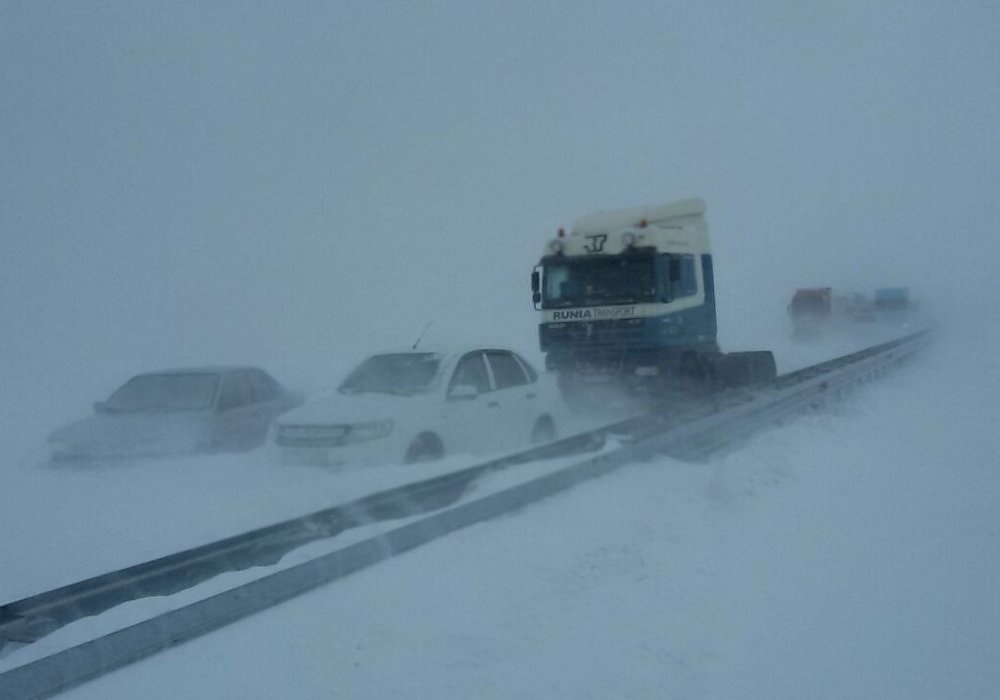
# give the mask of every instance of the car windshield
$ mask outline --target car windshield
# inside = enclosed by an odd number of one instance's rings
[[[101,410],[116,413],[124,413],[148,411],[177,411],[206,409],[212,406],[220,379],[217,373],[171,373],[142,375],[134,377],[116,391],[100,406]]]
[[[400,353],[378,355],[368,358],[349,375],[339,388],[340,392],[349,394],[371,392],[410,395],[426,391],[439,370],[440,360],[435,353]]]
[[[637,303],[654,300],[655,294],[655,284],[653,258],[649,256],[613,257],[590,259],[584,261],[551,263],[544,266],[544,279],[543,308],[553,308],[571,306],[595,306],[605,304]]]

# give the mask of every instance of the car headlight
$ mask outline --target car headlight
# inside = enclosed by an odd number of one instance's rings
[[[346,434],[348,430],[347,426],[336,425],[291,424],[283,425],[279,424],[276,430],[274,441],[280,446],[294,447],[299,446],[309,447],[332,446],[337,446],[343,443]]]
[[[343,439],[345,443],[363,442],[384,437],[390,434],[394,423],[390,420],[374,421],[363,423],[350,425]]]

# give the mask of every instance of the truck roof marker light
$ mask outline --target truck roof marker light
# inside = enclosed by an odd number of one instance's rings
[[[563,242],[558,239],[554,239],[548,243],[548,248],[549,252],[557,255],[563,253]]]
[[[644,218],[639,221],[638,226],[640,228],[645,228],[649,225],[647,219]]]
[[[565,236],[565,232],[564,228],[559,228],[558,231],[558,237],[560,238],[564,238]]]

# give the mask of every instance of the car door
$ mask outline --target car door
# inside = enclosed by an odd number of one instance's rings
[[[275,418],[289,408],[290,402],[283,388],[272,377],[262,370],[258,369],[249,369],[247,375],[253,391],[254,401],[251,418],[253,435],[258,442],[264,442],[269,427]]]
[[[474,351],[465,354],[457,363],[446,386],[443,412],[444,418],[441,432],[446,451],[450,453],[472,453],[497,450],[503,442],[498,437],[496,427],[500,414],[499,406],[494,395],[491,377],[482,351]],[[458,387],[474,387],[476,392],[473,397],[464,392]]]
[[[225,374],[216,408],[215,432],[213,442],[215,448],[238,449],[253,446],[255,439],[255,424],[254,413],[256,406],[252,387],[245,371],[232,371]]]
[[[493,399],[498,405],[498,411],[507,446],[513,447],[527,443],[539,413],[537,395],[522,365],[512,352],[503,350],[487,350],[486,355],[494,383],[495,389]]]

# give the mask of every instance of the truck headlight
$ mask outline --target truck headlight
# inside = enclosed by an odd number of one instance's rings
[[[350,425],[343,439],[345,443],[364,442],[384,437],[390,434],[394,423],[390,420],[383,421],[374,421]]]

